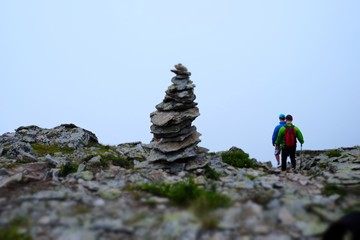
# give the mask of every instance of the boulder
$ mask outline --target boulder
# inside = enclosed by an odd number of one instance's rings
[[[56,145],[60,147],[66,147],[77,148],[87,146],[93,143],[98,143],[98,140],[95,134],[85,129],[78,127],[73,124],[63,124],[51,129],[44,129],[33,125],[20,127],[17,129],[15,135],[18,141],[29,143],[33,143],[49,145]]]

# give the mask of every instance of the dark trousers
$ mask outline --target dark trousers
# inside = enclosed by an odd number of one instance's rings
[[[281,170],[284,171],[287,169],[287,161],[286,161],[288,156],[290,156],[291,164],[293,169],[296,169],[296,161],[295,157],[296,151],[296,146],[292,147],[286,147],[282,148],[281,159]]]

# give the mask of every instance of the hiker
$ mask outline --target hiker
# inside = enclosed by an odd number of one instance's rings
[[[285,115],[284,114],[280,114],[279,117],[279,123],[274,129],[272,137],[272,144],[275,148],[275,150],[274,154],[277,161],[278,167],[280,164],[280,157],[281,149],[276,147],[275,143],[279,130],[281,127],[286,125],[285,119]]]
[[[281,170],[285,172],[287,168],[286,163],[287,157],[290,156],[292,170],[296,173],[296,162],[295,157],[296,151],[296,147],[297,139],[301,145],[305,142],[304,141],[303,136],[299,128],[295,126],[292,124],[293,118],[291,115],[286,115],[285,119],[286,121],[286,125],[281,127],[279,130],[277,138],[275,142],[277,148],[281,148]]]

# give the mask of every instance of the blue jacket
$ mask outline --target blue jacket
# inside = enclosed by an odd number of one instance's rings
[[[286,121],[282,121],[278,123],[280,124],[276,126],[273,133],[272,138],[272,144],[274,145],[278,134],[279,130],[281,127],[286,125]]]

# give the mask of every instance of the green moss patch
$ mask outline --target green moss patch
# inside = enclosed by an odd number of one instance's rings
[[[60,152],[66,154],[73,154],[74,150],[73,148],[67,147],[60,147],[57,145],[51,145],[32,143],[34,144],[31,144],[36,154],[42,156],[49,154],[53,154],[52,155],[58,152]]]
[[[102,158],[105,161],[110,161],[113,165],[118,166],[129,169],[133,167],[134,166],[133,162],[128,160],[128,159],[124,157],[111,154],[105,154],[107,155],[103,155]]]
[[[325,184],[322,190],[322,194],[328,196],[332,195],[337,194],[341,196],[345,196],[347,193],[346,189],[343,187],[332,183],[328,183],[326,184]]]
[[[92,147],[96,148],[96,154],[101,155],[111,151],[115,151],[116,148],[113,146],[108,145],[104,145],[98,143],[90,145]]]
[[[1,226],[0,229],[0,239],[13,240],[30,240],[32,239],[31,235],[27,229],[29,225],[29,219],[25,217],[20,216],[13,219],[5,226]],[[23,230],[25,229],[26,231]]]
[[[246,177],[251,180],[253,180],[257,177],[256,176],[249,174],[247,174]]]

